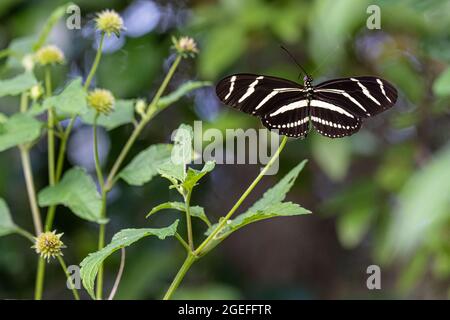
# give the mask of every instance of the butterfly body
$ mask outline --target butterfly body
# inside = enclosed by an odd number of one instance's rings
[[[355,133],[360,129],[363,118],[370,117],[388,109],[395,104],[397,97],[397,90],[388,82],[380,78],[367,76],[336,79],[327,81],[313,87],[311,77],[305,76],[303,85],[292,81],[275,77],[250,74],[235,74],[221,80],[216,87],[216,94],[223,103],[260,118],[264,126],[271,130],[277,129],[280,134],[292,137],[304,138],[313,126],[320,134],[332,138],[338,138],[348,136]]]

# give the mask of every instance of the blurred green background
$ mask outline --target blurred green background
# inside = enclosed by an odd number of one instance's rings
[[[335,77],[376,74],[392,82],[399,89],[399,100],[394,108],[366,122],[362,130],[350,138],[330,140],[313,133],[305,140],[290,140],[281,158],[281,168],[278,176],[266,177],[249,198],[248,203],[255,200],[283,174],[304,158],[311,160],[287,198],[313,211],[313,215],[270,220],[254,224],[234,234],[213,252],[193,267],[177,293],[177,298],[331,299],[390,298],[447,299],[450,295],[450,72],[450,1],[427,0],[391,1],[209,0],[175,1],[129,0],[78,1],[82,14],[82,30],[68,30],[62,20],[52,32],[50,40],[64,50],[69,62],[58,70],[58,86],[64,85],[65,77],[86,76],[95,54],[95,36],[92,21],[97,11],[107,8],[116,9],[124,18],[127,31],[119,38],[112,37],[106,42],[105,54],[95,81],[97,85],[110,89],[119,98],[152,97],[173,58],[169,53],[171,35],[186,34],[197,39],[201,53],[196,59],[184,60],[171,84],[170,89],[189,79],[218,81],[221,77],[236,72],[262,73],[296,80],[300,71],[278,46],[284,44],[314,77],[315,83]],[[184,252],[175,241],[146,240],[127,249],[127,261],[118,299],[160,298],[182,262]],[[253,128],[262,126],[258,120],[221,105],[215,97],[214,87],[198,90],[157,117],[146,130],[134,149],[136,153],[153,143],[170,141],[170,135],[180,124],[202,119],[205,128]],[[108,200],[110,221],[107,240],[121,228],[168,224],[176,214],[158,215],[150,222],[143,217],[154,205],[177,198],[162,179],[156,179],[140,188],[118,184]],[[194,194],[193,202],[205,207],[213,220],[225,214],[260,169],[259,165],[219,165]],[[32,298],[36,257],[26,240],[14,235],[0,238],[0,298]],[[36,35],[53,9],[66,1],[47,1],[1,0],[0,5],[0,49],[6,48],[13,39]],[[8,202],[16,222],[31,231],[32,227],[18,150],[14,149],[0,154],[0,196]],[[56,229],[64,234],[66,263],[75,265],[96,248],[97,227],[79,219],[60,207],[56,220]],[[78,165],[94,170],[91,152],[91,128],[80,123],[70,139],[67,166]],[[71,298],[62,273],[55,262],[47,270],[44,298]],[[107,167],[116,156],[132,129],[128,126],[100,136]],[[47,184],[45,138],[33,149],[32,160],[38,190]],[[381,265],[382,290],[368,290],[366,268],[373,264]],[[373,3],[381,8],[381,30],[370,30],[366,27],[367,9]],[[106,287],[111,287],[119,264],[117,255],[107,261]],[[11,113],[18,109],[18,99],[0,99],[0,112]],[[196,235],[203,233],[203,225],[195,223]]]

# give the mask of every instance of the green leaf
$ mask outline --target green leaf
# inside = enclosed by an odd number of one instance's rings
[[[8,118],[5,114],[1,113],[0,114],[0,124],[6,123],[8,119]]]
[[[158,172],[162,177],[166,178],[174,184],[178,184],[179,182],[183,182],[186,178],[186,169],[187,165],[192,161],[194,154],[192,147],[193,134],[193,130],[191,126],[183,124],[181,124],[177,130],[173,139],[174,143],[170,158],[166,163],[164,163],[159,167]]]
[[[157,229],[150,228],[134,229],[125,229],[120,231],[114,235],[111,242],[101,250],[90,254],[80,263],[81,268],[80,273],[82,279],[83,285],[93,299],[95,299],[94,290],[94,283],[100,266],[106,258],[119,249],[129,246],[141,239],[148,236],[155,236],[162,240],[170,236],[174,236],[177,230],[178,220],[168,227]]]
[[[3,236],[16,232],[17,228],[17,227],[14,223],[11,217],[9,209],[5,201],[1,198],[0,199],[0,236]]]
[[[227,237],[233,232],[250,223],[278,216],[291,216],[311,213],[297,204],[289,202],[282,202],[285,198],[288,191],[290,190],[298,175],[303,168],[307,161],[304,160],[290,171],[284,178],[273,187],[264,193],[263,197],[252,205],[246,212],[238,216],[234,219],[228,221],[226,225],[220,230],[211,244],[210,248],[216,245]],[[211,226],[205,234],[208,235],[219,225],[217,224]]]
[[[211,84],[211,82],[203,81],[188,81],[180,86],[173,92],[165,96],[160,98],[158,102],[158,109],[162,109],[172,104],[180,99],[185,95],[194,90],[203,87],[212,85]]]
[[[433,84],[433,90],[436,95],[441,97],[450,95],[450,67],[440,74]]]
[[[44,100],[42,107],[38,110],[41,112],[53,107],[58,113],[67,114],[71,116],[86,113],[88,110],[86,99],[86,92],[83,87],[81,78],[78,78],[67,85],[64,89],[59,95],[53,96]]]
[[[171,162],[171,161],[167,161],[163,163],[162,163],[157,170],[160,175],[165,178],[172,182],[172,184],[177,185],[185,179],[185,167],[182,165],[176,165]]]
[[[318,135],[314,135],[312,151],[316,161],[327,176],[334,181],[341,181],[346,175],[350,164],[351,156],[351,145],[349,139],[331,139]]]
[[[29,72],[25,72],[16,76],[13,78],[5,80],[0,80],[0,97],[9,96],[14,96],[22,93],[28,90],[32,87],[37,84],[37,81],[33,74]]]
[[[129,185],[140,186],[150,181],[158,172],[158,168],[164,163],[170,160],[171,155],[172,145],[168,144],[157,144],[152,146],[141,152],[123,169],[119,175],[119,177],[126,181]]]
[[[306,214],[310,214],[312,212],[297,204],[290,202],[282,202],[273,204],[264,209],[256,211],[248,211],[245,213],[238,216],[234,219],[228,221],[225,227],[217,234],[216,238],[223,240],[232,233],[245,226],[251,223],[275,217],[290,216],[294,216]],[[207,234],[210,234],[216,225],[208,230]]]
[[[191,168],[188,168],[187,172],[186,177],[182,185],[186,190],[192,190],[199,180],[205,175],[213,170],[215,166],[215,162],[213,161],[207,161],[201,171],[196,170]]]
[[[97,122],[98,125],[103,127],[108,130],[112,130],[116,128],[126,124],[133,123],[135,119],[134,114],[134,108],[135,100],[117,100],[115,104],[114,109],[110,114],[106,115],[102,114],[98,117]],[[93,108],[88,108],[88,112],[82,115],[81,118],[84,123],[93,125],[96,112]]]
[[[172,209],[177,210],[183,212],[187,211],[186,210],[185,204],[180,202],[167,202],[159,205],[155,207],[147,214],[146,218],[147,218],[161,210],[166,209]],[[203,208],[199,206],[191,206],[190,208],[190,212],[191,216],[196,217],[200,219],[206,223],[208,227],[211,227],[211,224],[205,213]]]
[[[31,142],[38,138],[40,136],[42,127],[42,123],[30,116],[23,114],[16,114],[11,117],[5,122],[0,124],[0,152],[15,146]]]
[[[272,204],[276,204],[282,202],[293,185],[299,174],[303,169],[308,160],[303,160],[286,175],[273,187],[264,193],[263,197],[252,205],[246,212],[252,212],[259,211],[271,206]]]
[[[84,169],[77,167],[66,172],[61,181],[54,186],[47,187],[39,193],[38,200],[40,206],[63,205],[70,208],[74,214],[85,220],[101,223],[105,223],[108,221],[101,217],[101,210],[102,206],[101,197],[94,182]]]

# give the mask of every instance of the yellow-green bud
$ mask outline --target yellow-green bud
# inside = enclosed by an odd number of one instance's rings
[[[97,18],[95,20],[97,29],[102,32],[109,36],[113,33],[117,36],[119,36],[121,31],[125,29],[123,20],[120,15],[116,12],[112,10],[105,10],[97,14]]]
[[[35,101],[38,100],[43,94],[44,92],[42,86],[39,84],[38,84],[34,86],[30,89],[30,96],[34,102]]]
[[[101,89],[94,89],[96,90],[91,91],[88,96],[88,102],[91,107],[95,109],[98,113],[107,114],[108,114],[114,110],[115,100],[115,99],[113,95],[109,90]]]
[[[144,117],[146,113],[147,104],[145,100],[143,99],[138,99],[135,105],[135,111],[142,117]]]
[[[54,258],[58,257],[63,255],[62,249],[66,247],[60,239],[63,234],[56,234],[56,230],[52,232],[47,232],[41,233],[35,240],[35,244],[31,247],[35,249],[36,253],[40,255],[40,256],[48,261],[53,257]]]
[[[197,47],[197,45],[193,38],[184,36],[178,39],[176,38],[172,38],[172,40],[174,47],[178,53],[185,57],[189,56],[194,57],[199,51]]]
[[[64,56],[63,52],[57,47],[53,45],[48,45],[43,47],[36,52],[35,57],[36,62],[42,66],[44,66],[56,64],[63,64],[65,59]]]

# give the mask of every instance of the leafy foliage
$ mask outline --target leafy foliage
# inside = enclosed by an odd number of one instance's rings
[[[29,89],[38,83],[37,81],[32,73],[28,72],[24,72],[26,73],[20,74],[13,78],[5,80],[0,80],[0,97],[9,96],[14,96],[19,94]]]
[[[3,236],[13,233],[17,230],[17,226],[14,223],[11,217],[9,209],[5,201],[1,198],[0,199],[0,237]]]
[[[39,137],[42,129],[42,123],[30,116],[23,114],[15,114],[2,123],[0,121],[0,151],[3,151],[12,147],[32,142]]]
[[[127,182],[129,185],[140,186],[150,181],[158,172],[158,170],[162,164],[166,163],[170,160],[172,148],[172,145],[168,144],[157,144],[151,146],[137,155],[122,171],[119,176]]]
[[[108,130],[112,130],[126,124],[133,123],[135,119],[134,112],[134,100],[117,100],[115,104],[114,109],[110,114],[106,115],[102,114],[98,117],[97,122],[98,125],[104,127]],[[81,117],[84,123],[92,125],[94,123],[95,113],[94,109],[89,108],[87,112],[81,115]]]
[[[155,229],[151,228],[135,229],[124,229],[114,235],[110,243],[101,250],[90,254],[80,263],[81,268],[80,273],[82,279],[83,285],[93,299],[95,299],[94,290],[94,282],[100,266],[106,258],[119,249],[129,246],[141,239],[148,236],[155,236],[162,240],[163,240],[167,237],[174,236],[177,230],[178,220],[171,225],[165,228]]]
[[[69,83],[60,94],[53,96],[49,98],[45,99],[41,106],[36,104],[30,111],[31,114],[36,115],[41,113],[50,108],[54,108],[59,113],[66,115],[73,116],[78,114],[82,114],[87,113],[88,109],[86,101],[86,93],[83,87],[81,77]]]
[[[69,207],[73,213],[83,219],[94,222],[101,223],[107,223],[101,216],[102,205],[100,195],[94,182],[84,169],[76,167],[65,173],[61,181],[54,186],[50,186],[41,191],[38,197],[39,205],[42,206],[63,205]]]
[[[282,202],[293,185],[299,174],[306,164],[306,160],[300,163],[295,167],[286,175],[273,187],[265,192],[262,198],[253,204],[247,211],[228,221],[226,225],[219,231],[215,238],[215,245],[230,235],[230,234],[248,224],[273,217],[301,215],[310,213],[310,211],[301,207],[297,204],[290,202]],[[215,224],[206,233],[208,236],[219,224]]]

